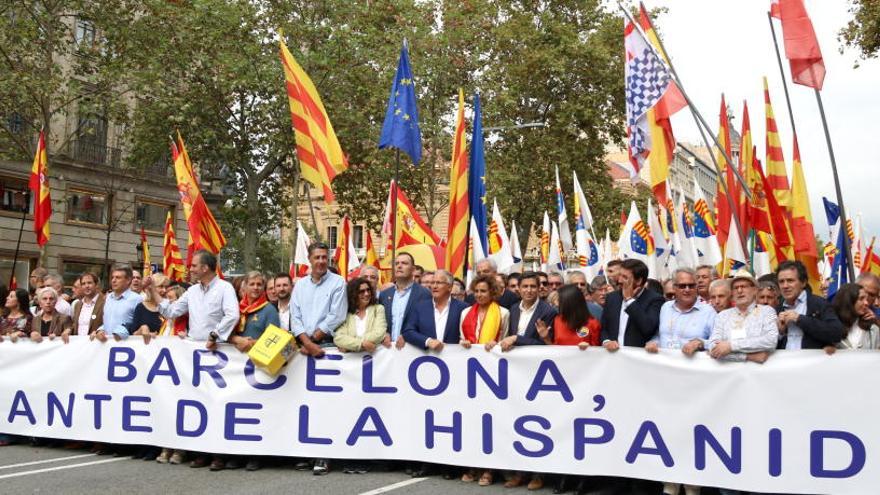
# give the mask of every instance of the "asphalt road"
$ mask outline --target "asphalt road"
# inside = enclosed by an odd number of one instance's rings
[[[0,490],[4,495],[32,493],[63,494],[136,494],[140,493],[233,494],[295,494],[374,495],[387,492],[414,495],[498,494],[551,493],[551,487],[535,492],[529,492],[524,488],[506,491],[498,481],[490,487],[481,487],[456,480],[449,481],[437,476],[414,479],[402,472],[373,472],[361,475],[345,474],[336,469],[324,476],[315,476],[310,472],[293,471],[290,460],[269,460],[270,465],[258,471],[248,472],[242,470],[211,472],[206,468],[192,469],[185,465],[166,465],[123,457],[97,456],[86,450],[69,450],[58,447],[37,447],[22,444],[0,447]]]

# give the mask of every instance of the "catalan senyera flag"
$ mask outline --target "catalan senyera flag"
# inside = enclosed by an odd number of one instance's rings
[[[149,243],[145,231],[144,227],[142,225],[140,233],[141,237],[141,242],[143,257],[142,276],[145,277],[149,276],[152,272],[151,267],[151,258],[149,248]]]
[[[176,239],[173,224],[173,218],[170,210],[167,214],[164,231],[163,248],[163,273],[170,279],[176,282],[181,282],[185,281],[186,275],[186,271],[180,251]]]
[[[755,153],[750,126],[750,121],[747,102],[743,101],[743,115],[742,119],[740,151],[738,161],[738,171],[742,177],[746,179],[746,185],[751,188],[751,183],[748,177],[753,165]],[[748,233],[752,227],[750,223],[749,212],[749,206],[745,194],[737,194],[735,197],[742,229],[741,233],[744,237],[748,237]],[[742,187],[738,188],[741,192]]]
[[[280,54],[284,70],[288,98],[302,177],[315,187],[322,189],[326,204],[334,201],[331,183],[336,176],[348,168],[347,160],[343,153],[319,94],[310,78],[294,59],[283,40],[283,36],[279,32],[280,46]]]
[[[459,106],[456,121],[452,152],[452,161],[450,169],[450,191],[446,254],[446,268],[454,277],[463,278],[466,259],[468,222],[470,214],[468,200],[468,152],[466,144],[466,124],[464,118],[464,101],[463,90],[459,89]]]
[[[732,169],[733,164],[728,164],[724,154],[719,150],[716,154],[721,174],[718,178],[715,204],[716,212],[716,217],[718,221],[717,230],[718,241],[720,245],[726,245],[726,241],[730,228],[730,223],[732,212],[728,198],[728,193],[733,200],[733,205],[737,204],[736,200],[739,196]],[[729,121],[727,115],[727,107],[724,96],[722,93],[719,117],[719,128],[718,141],[728,156],[732,156],[731,147]]]
[[[781,143],[769,93],[767,78],[763,77],[764,91],[766,135],[765,148],[766,153],[765,157],[766,175],[778,203],[787,213],[791,213],[791,192]]]
[[[50,238],[49,220],[51,216],[52,210],[48,177],[48,158],[44,131],[41,130],[29,180],[29,188],[34,199],[33,215],[34,219],[34,229],[38,246],[43,247]]]
[[[172,142],[172,154],[180,199],[188,226],[189,234],[187,266],[195,250],[204,249],[217,255],[227,242],[220,228],[208,207],[201,193],[200,188],[182,138],[178,131],[176,146]]]
[[[676,141],[674,137],[670,120],[671,116],[686,106],[686,101],[675,82],[671,81],[666,91],[657,104],[648,111],[647,118],[651,143],[651,150],[648,156],[650,183],[653,193],[659,204],[664,204],[671,199],[666,196],[666,183],[669,172],[669,166],[673,158]],[[651,25],[645,6],[640,4],[638,23],[644,32],[649,43],[663,56],[659,48],[659,40]],[[668,60],[663,60],[669,65]]]
[[[818,254],[816,244],[808,193],[801,163],[797,138],[795,134],[793,148],[793,167],[791,196],[792,194],[792,212],[791,227],[795,248],[795,257],[804,263],[807,268],[811,286],[815,293],[820,293],[821,278],[818,269]]]

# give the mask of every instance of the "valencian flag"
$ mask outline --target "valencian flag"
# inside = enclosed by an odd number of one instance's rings
[[[694,182],[694,209],[693,222],[694,244],[697,250],[700,264],[705,264],[714,266],[722,261],[722,257],[719,242],[709,207],[701,188],[695,177]],[[731,231],[736,227],[732,224]],[[742,251],[742,245],[738,248]]]
[[[600,267],[600,259],[597,245],[590,233],[593,220],[592,215],[583,192],[579,183],[576,173],[573,172],[575,232],[575,237],[576,251],[578,259],[578,266],[590,280],[597,274]]]
[[[473,225],[477,228],[475,233],[472,228],[468,235],[473,241],[473,248],[475,253],[488,253],[488,225],[486,200],[484,146],[482,127],[481,109],[479,93],[474,96],[474,111],[472,136],[470,154],[468,180],[468,201]],[[481,259],[474,257],[474,264]]]
[[[446,258],[446,268],[454,277],[463,278],[466,261],[468,224],[470,219],[468,200],[468,157],[466,143],[466,126],[464,118],[464,100],[463,91],[459,88],[459,106],[456,121],[452,152],[452,161],[450,169],[450,190],[447,237]]]
[[[806,11],[803,0],[778,0],[778,17],[782,24],[785,54],[790,63],[792,82],[821,90],[826,72],[822,55],[812,23]]]
[[[34,199],[33,217],[37,243],[39,247],[43,247],[50,239],[49,220],[51,216],[52,210],[48,177],[48,162],[44,130],[41,130],[29,180],[29,188]]]
[[[279,31],[280,54],[284,70],[288,98],[302,177],[315,187],[321,189],[326,203],[334,202],[334,195],[331,188],[332,179],[348,168],[347,160],[343,153],[320,97],[312,81],[292,56],[283,40],[283,37]]]
[[[676,252],[676,259],[678,266],[691,267],[697,267],[699,258],[695,242],[694,225],[692,216],[689,207],[686,202],[684,192],[680,191],[678,196],[675,220],[676,242],[674,245]]]
[[[421,157],[421,138],[418,120],[417,100],[410,66],[406,41],[404,41],[400,56],[396,73],[389,98],[384,122],[379,140],[379,149],[390,147],[398,148],[408,154],[415,165],[419,164]]]
[[[176,282],[181,282],[185,281],[186,271],[176,239],[173,224],[173,218],[170,210],[167,214],[164,231],[163,248],[163,273],[170,279]]]
[[[142,225],[140,232],[143,257],[142,275],[145,277],[149,276],[152,272],[151,265],[151,260],[149,248],[149,243],[147,239],[144,227]]]
[[[216,255],[226,245],[226,241],[214,217],[210,211],[201,193],[200,188],[182,138],[178,131],[176,146],[172,142],[172,155],[179,194],[189,231],[187,267],[195,250],[204,249]]]
[[[837,252],[832,263],[829,283],[827,291],[827,296],[830,301],[842,285],[848,283],[848,260],[845,254],[845,237],[847,234],[846,229],[842,228],[840,220],[840,210],[838,205],[823,197],[825,211],[829,226],[831,226],[832,234],[831,241],[835,243],[835,247]]]

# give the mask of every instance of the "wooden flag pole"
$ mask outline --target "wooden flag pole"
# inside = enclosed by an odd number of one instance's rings
[[[842,228],[846,229],[846,215],[834,153],[821,95],[818,89],[813,88],[815,93],[828,149],[835,186],[836,195],[840,212],[840,224]],[[787,83],[781,55],[771,13],[768,10],[767,15],[781,78],[782,82],[792,129],[794,136],[797,136],[796,127]],[[855,280],[855,271],[854,267],[851,243],[848,235],[844,235],[844,249],[848,264],[848,273],[851,282]]]

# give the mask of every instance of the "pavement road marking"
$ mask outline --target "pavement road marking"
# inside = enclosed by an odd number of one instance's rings
[[[98,454],[89,453],[89,454],[76,455],[70,456],[60,457],[35,461],[6,465],[0,466],[0,470],[7,469],[22,467],[33,465],[63,461],[76,459],[95,456]]]
[[[118,458],[114,458],[97,461],[75,464],[54,467],[8,474],[4,475],[0,475],[0,480],[4,479],[17,477],[43,473],[80,467],[103,464],[131,459],[128,457],[120,457]]]
[[[424,481],[429,478],[424,477],[420,478],[414,478],[396,483],[384,486],[376,489],[361,493],[358,495],[377,495],[385,493],[407,486]]]

